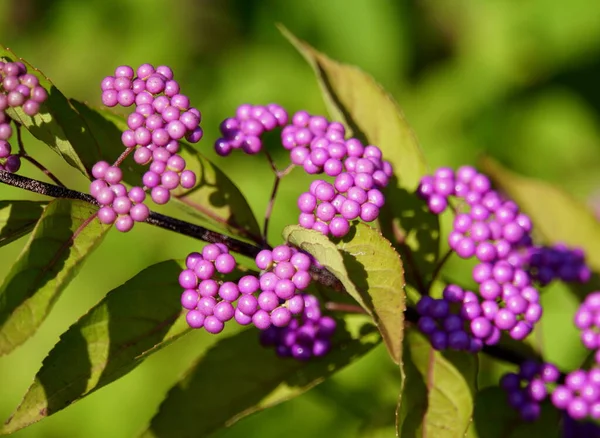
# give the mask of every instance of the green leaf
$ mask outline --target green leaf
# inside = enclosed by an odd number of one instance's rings
[[[45,319],[61,293],[80,269],[87,257],[101,242],[109,227],[94,219],[97,208],[82,201],[62,199],[55,199],[45,209],[24,249],[6,277],[0,289],[0,355],[7,354],[32,336]]]
[[[313,230],[308,230],[296,225],[285,227],[283,234],[285,240],[309,253],[340,280],[346,290],[372,317],[380,332],[390,354],[394,361],[399,364],[402,362],[402,341],[403,337],[405,301],[403,267],[399,256],[388,241],[376,230],[363,223],[359,223],[351,229],[350,233],[335,244],[322,234]]]
[[[190,330],[181,311],[180,297],[181,289],[178,283],[178,276],[182,269],[182,263],[170,260],[150,266],[119,287],[110,292],[83,317],[66,331],[44,361],[32,384],[18,408],[5,424],[1,432],[7,434],[16,431],[55,413],[131,371],[151,354],[161,349]]]
[[[354,137],[360,139],[363,143],[376,145],[381,149],[384,159],[389,161],[394,169],[394,176],[384,191],[387,201],[385,206],[381,209],[379,222],[384,236],[393,243],[401,254],[407,271],[407,282],[422,290],[425,281],[433,270],[438,256],[439,236],[439,222],[437,216],[429,213],[424,202],[416,196],[414,192],[426,170],[425,160],[416,138],[396,102],[372,77],[355,66],[339,63],[297,38],[283,26],[278,26],[281,32],[303,56],[312,67],[319,83],[324,99],[332,118],[345,124]]]
[[[13,201],[0,201],[0,247],[4,246],[21,237],[31,232],[42,214],[47,202],[17,200]]]
[[[143,437],[197,437],[206,436],[221,428],[229,426],[243,417],[297,396],[305,392],[370,351],[376,344],[366,324],[367,331],[352,336],[346,330],[336,333],[330,353],[323,357],[305,362],[301,362],[290,358],[279,358],[273,350],[261,347],[259,343],[259,332],[251,328],[221,341],[205,353],[187,372],[181,381],[171,389]]]
[[[560,188],[549,183],[518,175],[504,168],[500,164],[489,157],[484,157],[479,163],[483,172],[490,176],[495,185],[515,201],[524,212],[530,216],[534,224],[534,232],[545,244],[564,243],[573,247],[580,247],[585,251],[586,261],[595,272],[600,272],[600,223],[588,207]],[[574,286],[580,298],[586,295],[590,291],[600,289],[600,280],[597,273],[588,284]]]
[[[27,67],[29,72],[35,75],[39,80],[41,86],[45,88],[48,93],[48,98],[45,103],[41,105],[40,113],[32,117],[24,113],[21,108],[12,108],[7,111],[10,117],[21,123],[35,137],[46,144],[63,158],[67,163],[81,172],[89,179],[90,175],[88,170],[100,159],[101,153],[98,144],[91,134],[85,123],[76,110],[72,107],[67,99],[42,72],[16,56],[10,49],[0,47],[0,58],[16,61],[20,59]]]
[[[415,329],[408,329],[405,334],[403,362],[406,376],[397,415],[398,436],[408,437],[463,438],[470,424],[474,406],[478,367],[477,356],[469,353],[461,352],[440,352],[433,349],[427,338]]]
[[[231,234],[262,242],[259,225],[246,199],[235,184],[216,166],[200,153],[188,144],[181,142],[181,148],[179,153],[185,160],[187,164],[187,169],[194,171],[198,178],[196,187],[188,190],[180,188],[172,192],[180,207],[204,223],[212,225]],[[120,155],[124,148],[121,142],[121,133],[128,128],[124,118],[108,110],[95,110],[82,103],[71,99],[72,104],[85,119],[93,134],[100,144],[103,155],[102,159],[112,162]],[[140,185],[141,179],[146,167],[138,165],[129,157],[122,166],[125,181],[131,185]]]
[[[482,438],[528,438],[532,437],[559,438],[562,434],[559,426],[560,414],[549,402],[542,404],[542,413],[539,419],[532,423],[523,422],[516,411],[508,405],[506,392],[498,387],[489,387],[477,393],[475,401],[475,406],[472,429],[476,432],[475,436]]]

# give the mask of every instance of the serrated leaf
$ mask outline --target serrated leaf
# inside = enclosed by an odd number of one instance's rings
[[[158,351],[190,330],[182,316],[180,300],[181,288],[178,282],[178,276],[182,269],[182,263],[170,260],[148,267],[122,285],[111,291],[83,317],[66,331],[44,361],[25,397],[12,416],[7,421],[1,431],[5,434],[14,432],[55,413],[126,374],[137,366],[151,354]]]
[[[312,67],[319,83],[324,99],[332,118],[345,124],[352,135],[367,144],[373,144],[381,149],[384,159],[389,161],[394,169],[394,174],[384,192],[387,202],[381,210],[379,220],[384,236],[394,244],[401,254],[405,263],[407,281],[422,290],[426,280],[433,270],[438,256],[439,236],[439,223],[437,215],[430,214],[423,201],[416,196],[414,192],[426,170],[425,160],[416,138],[396,102],[372,77],[355,66],[339,63],[297,38],[283,26],[278,26],[281,32],[303,56]]]
[[[600,272],[600,223],[588,208],[559,187],[546,182],[518,175],[502,167],[499,163],[488,157],[484,157],[479,163],[483,172],[490,176],[494,184],[514,200],[525,213],[529,215],[533,222],[535,234],[546,244],[563,243],[573,247],[580,247],[585,251],[586,261],[595,272]],[[571,287],[581,299],[590,291],[600,289],[600,278],[595,274],[590,282],[584,285],[575,285]]]
[[[22,124],[35,137],[46,144],[57,153],[70,165],[83,173],[87,178],[91,177],[88,171],[100,158],[99,145],[91,135],[87,126],[76,110],[72,107],[67,99],[42,72],[32,66],[26,61],[17,57],[11,50],[0,46],[0,58],[23,62],[27,67],[29,72],[37,77],[41,86],[45,88],[48,93],[48,99],[41,105],[40,112],[32,117],[25,114],[21,108],[11,108],[7,111],[10,116]]]
[[[173,437],[199,437],[206,436],[223,427],[227,427],[245,416],[302,394],[325,379],[364,355],[377,343],[368,332],[352,336],[345,330],[334,337],[331,351],[324,357],[303,362],[288,358],[284,359],[277,356],[273,350],[261,347],[258,340],[259,334],[258,330],[250,329],[224,339],[210,349],[188,370],[182,380],[170,390],[148,429],[141,436],[145,438]]]
[[[475,406],[472,429],[476,437],[483,438],[528,438],[532,437],[559,438],[561,434],[559,424],[560,416],[558,411],[548,402],[542,404],[542,413],[540,418],[534,422],[525,422],[521,420],[517,412],[508,405],[506,392],[498,387],[489,387],[478,392],[475,399]]]
[[[350,233],[335,244],[322,234],[313,230],[308,230],[296,225],[285,227],[283,234],[285,240],[309,253],[340,280],[346,290],[372,317],[379,330],[391,356],[396,363],[400,364],[402,360],[402,344],[404,325],[405,300],[403,270],[400,258],[391,245],[378,231],[360,222],[351,229]]]
[[[44,208],[48,202],[17,200],[14,201],[0,201],[0,247],[8,244],[32,231],[36,223],[41,216]]]
[[[440,352],[433,349],[427,338],[415,329],[407,329],[405,333],[404,352],[404,369],[406,376],[397,415],[397,426],[398,436],[407,437],[463,438],[471,421],[474,405],[478,369],[477,356],[469,353],[461,352]]]
[[[246,199],[239,189],[218,167],[188,144],[181,142],[181,148],[179,153],[185,160],[187,164],[187,169],[194,171],[198,177],[196,187],[190,190],[179,188],[173,191],[173,198],[184,210],[203,222],[217,227],[228,233],[256,241],[262,241],[259,225]],[[75,100],[71,100],[72,105],[76,108],[83,117],[101,146],[103,154],[102,158],[110,162],[117,158],[124,148],[121,142],[121,133],[128,128],[124,118],[108,110],[97,110]],[[147,170],[145,166],[137,165],[132,159],[126,159],[121,167],[124,171],[124,180],[131,185],[140,185],[142,175]]]
[[[0,289],[0,355],[7,354],[32,336],[45,319],[63,290],[75,276],[89,255],[101,242],[109,227],[94,219],[97,208],[83,201],[63,199],[57,199],[50,202],[37,223],[27,244],[7,275]]]

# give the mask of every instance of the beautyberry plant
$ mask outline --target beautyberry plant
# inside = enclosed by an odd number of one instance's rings
[[[152,265],[109,293],[66,331],[49,354],[22,402],[1,429],[8,435],[64,408],[131,371],[147,357],[192,332],[207,334],[197,338],[198,358],[167,395],[142,436],[167,436],[175,428],[184,436],[204,436],[255,411],[297,396],[383,344],[397,373],[400,393],[395,429],[401,437],[427,437],[506,436],[518,429],[537,436],[596,436],[600,419],[600,286],[597,282],[593,237],[600,237],[600,226],[594,221],[586,238],[560,243],[547,231],[553,227],[577,227],[578,215],[558,221],[544,202],[563,195],[559,188],[519,179],[488,158],[481,161],[481,171],[468,164],[457,169],[442,167],[427,175],[424,157],[396,104],[371,78],[354,67],[335,62],[284,30],[284,34],[313,65],[333,117],[285,108],[277,103],[242,103],[221,122],[219,139],[204,139],[201,113],[182,89],[171,68],[163,65],[118,66],[100,81],[102,107],[94,108],[65,96],[40,73],[6,49],[0,52],[0,182],[35,193],[45,201],[12,200],[0,202],[0,246],[27,234],[28,240],[0,288],[0,355],[9,354],[35,333],[70,280],[109,230],[142,232],[150,225],[197,240],[195,251]],[[261,228],[243,193],[216,165],[239,153],[264,156],[274,177]],[[60,178],[26,151],[25,129],[89,179],[87,188],[67,188]],[[272,242],[268,232],[281,181],[295,171],[307,174],[311,182],[297,188],[281,239]],[[559,284],[581,304],[561,322],[546,323],[551,286]],[[578,358],[563,362],[540,346],[548,327],[559,323]],[[192,210],[202,225],[153,211],[166,203]],[[29,176],[30,168],[20,169],[25,160],[44,174]],[[96,345],[108,345],[110,353],[103,351]],[[73,384],[86,375],[85,385]]]

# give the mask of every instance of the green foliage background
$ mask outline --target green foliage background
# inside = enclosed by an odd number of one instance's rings
[[[478,155],[486,152],[518,172],[560,184],[580,199],[589,199],[600,187],[600,3],[593,0],[457,1],[315,0],[142,1],[138,0],[6,0],[0,3],[0,42],[42,70],[67,96],[99,105],[99,82],[118,65],[147,62],[172,65],[183,90],[203,113],[204,139],[199,145],[242,188],[258,217],[263,215],[271,183],[258,175],[268,167],[262,160],[238,154],[224,160],[209,152],[220,120],[232,114],[237,104],[279,102],[291,111],[301,109],[326,114],[312,70],[279,33],[274,24],[278,21],[320,50],[341,61],[356,64],[370,73],[395,96],[418,137],[431,167],[475,163]],[[219,437],[275,436],[304,437],[392,436],[399,378],[382,345],[364,359],[299,398],[250,417],[215,435]],[[0,358],[0,418],[9,416],[59,335],[101,297],[151,263],[170,258],[181,258],[199,245],[185,238],[139,225],[129,234],[111,232],[58,302],[38,333],[10,356]],[[204,345],[215,341],[202,333],[194,333],[154,356],[127,376],[63,412],[16,433],[14,437],[131,437],[143,429],[169,388]],[[276,244],[283,226],[295,221],[295,198],[306,186],[307,177],[296,171],[282,185],[269,237]],[[85,190],[86,182],[47,148],[27,137],[30,151],[73,186]],[[569,320],[576,302],[556,287],[547,295],[557,298],[547,310],[553,328]],[[541,337],[553,339],[545,353],[565,367],[578,365],[580,353],[555,340],[557,329],[548,329]],[[23,238],[2,249],[0,276],[4,276],[24,244]],[[34,198],[17,190],[0,186],[0,199]],[[183,218],[181,211],[165,209]]]

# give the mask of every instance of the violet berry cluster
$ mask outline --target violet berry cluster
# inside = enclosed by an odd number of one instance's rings
[[[479,298],[472,291],[466,291],[455,285],[449,285],[444,288],[442,298],[436,299],[429,296],[423,296],[416,305],[416,309],[419,315],[417,326],[421,332],[427,336],[433,348],[439,351],[449,349],[475,353],[481,350],[484,344],[492,344],[497,343],[500,337],[500,331],[488,319],[480,316]]]
[[[99,220],[106,224],[114,224],[121,231],[129,231],[135,222],[144,221],[150,212],[144,204],[147,192],[156,204],[165,204],[170,200],[171,192],[179,187],[190,189],[196,185],[196,176],[194,172],[186,169],[186,163],[179,153],[179,141],[185,138],[191,142],[200,141],[203,133],[200,127],[201,113],[195,108],[190,106],[189,97],[180,93],[180,85],[173,78],[173,71],[168,66],[159,66],[155,68],[149,64],[143,64],[135,72],[131,66],[120,66],[116,68],[114,76],[106,76],[101,83],[103,103],[110,107],[121,105],[125,107],[135,105],[135,111],[127,117],[128,130],[123,131],[122,141],[127,150],[126,154],[133,152],[134,161],[138,164],[150,166],[142,178],[143,187],[134,187],[124,193],[121,188],[123,175],[116,164],[112,166],[104,161],[97,163],[91,171],[95,179],[90,186],[90,192],[102,206],[98,214]]]
[[[529,217],[520,211],[515,203],[502,197],[498,192],[492,189],[489,179],[469,166],[463,166],[455,172],[448,168],[439,168],[433,176],[423,176],[418,191],[419,195],[427,201],[430,210],[437,215],[447,209],[451,197],[455,197],[458,202],[459,211],[454,219],[453,228],[448,237],[449,246],[459,257],[467,259],[474,256],[480,263],[473,268],[473,278],[478,284],[479,300],[469,304],[469,317],[487,331],[488,324],[483,322],[485,318],[501,331],[507,331],[513,339],[521,340],[528,336],[542,315],[542,308],[539,302],[539,294],[532,284],[533,279],[527,270],[523,268],[523,258],[520,254],[523,248],[530,247],[532,223]],[[498,337],[492,336],[486,343],[491,344]]]
[[[273,347],[280,357],[290,357],[304,362],[314,357],[322,357],[330,351],[331,345],[331,340],[336,328],[336,322],[332,317],[322,315],[318,299],[314,295],[300,294],[296,296],[302,299],[304,307],[298,317],[291,320],[287,326],[283,327],[272,326],[262,332],[260,336],[261,344],[266,347]]]
[[[521,363],[518,373],[507,373],[501,378],[500,385],[506,392],[508,404],[513,408],[517,410],[524,421],[534,421],[540,416],[541,410],[541,404],[548,396],[552,390],[552,386],[560,379],[560,373],[558,369],[554,364],[548,363],[541,364],[534,361],[529,360]]]
[[[38,78],[34,75],[27,72],[27,68],[23,62],[14,62],[0,61],[0,169],[13,173],[18,171],[21,165],[21,161],[18,154],[12,154],[11,145],[8,141],[13,133],[10,124],[11,119],[6,112],[10,108],[21,108],[24,113],[29,116],[34,116],[39,113],[41,104],[45,102],[48,97],[47,91],[39,83]]]
[[[527,249],[524,259],[525,266],[534,280],[542,286],[544,286],[555,280],[571,283],[585,283],[591,278],[591,271],[586,263],[584,251],[580,248],[570,248],[563,244],[556,244],[552,246],[533,246]]]
[[[246,153],[251,155],[259,153],[262,149],[263,143],[261,137],[262,134],[284,126],[288,123],[288,114],[282,107],[276,104],[270,104],[265,106],[244,104],[237,108],[235,117],[225,119],[220,126],[220,131],[223,137],[218,139],[215,143],[215,149],[216,153],[222,156],[227,156],[235,149],[241,149]]]
[[[237,282],[224,280],[222,275],[231,273],[236,265],[235,259],[223,244],[210,244],[204,247],[202,253],[191,253],[186,260],[186,269],[180,274],[179,283],[184,289],[181,299],[183,307],[188,310],[187,321],[192,328],[204,328],[211,333],[220,333],[223,329],[224,323],[232,319],[242,326],[252,324],[262,331],[272,326],[285,328],[292,320],[294,315],[300,315],[305,309],[304,299],[299,292],[305,289],[311,282],[310,268],[312,259],[307,255],[286,245],[280,245],[271,250],[263,250],[256,256],[256,264],[261,270],[259,277],[252,275],[244,275]]]

